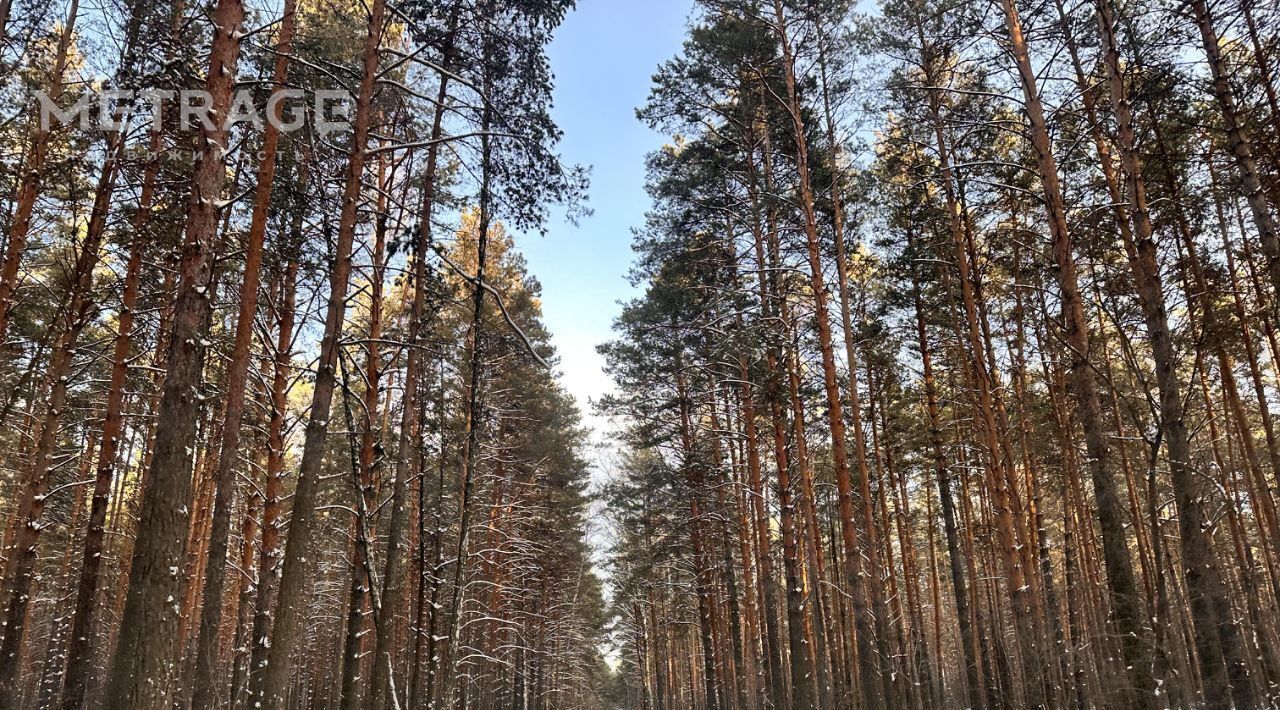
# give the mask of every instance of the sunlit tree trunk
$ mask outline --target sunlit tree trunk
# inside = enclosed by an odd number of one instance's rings
[[[29,148],[23,159],[22,173],[3,259],[0,263],[0,346],[5,342],[8,331],[10,312],[14,305],[14,293],[19,281],[19,269],[26,249],[35,206],[43,188],[53,126],[41,124],[38,115]],[[79,0],[71,0],[66,16],[59,33],[46,94],[48,101],[62,109],[61,102],[67,84],[67,73],[79,10]],[[5,31],[11,7],[9,0],[4,0],[0,13],[0,48],[6,38]]]
[[[227,572],[227,555],[235,481],[235,468],[240,456],[240,443],[254,322],[257,311],[266,228],[276,170],[276,160],[283,114],[283,93],[288,76],[297,14],[294,0],[285,0],[276,42],[269,113],[259,150],[254,204],[245,249],[245,261],[239,296],[239,307],[226,382],[226,403],[215,483],[216,488],[209,542],[209,567],[206,572],[202,596],[207,602],[202,606],[197,639],[197,654],[192,701],[193,710],[213,708],[218,702],[222,683],[218,677],[219,634],[223,606],[220,602]]]
[[[312,398],[282,568],[266,666],[255,679],[253,700],[269,710],[282,710],[286,701],[287,686],[301,628],[303,606],[309,596],[310,548],[314,532],[317,486],[325,451],[336,379],[339,339],[346,310],[352,251],[362,193],[362,184],[367,153],[374,86],[380,62],[379,51],[384,30],[385,1],[374,0],[370,8],[362,58],[362,72],[354,107],[353,132],[343,185],[337,239]]]

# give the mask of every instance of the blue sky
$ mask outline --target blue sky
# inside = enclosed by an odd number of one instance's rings
[[[546,237],[525,236],[517,246],[526,255],[531,272],[543,283],[543,315],[561,357],[562,383],[577,399],[588,422],[600,432],[605,423],[592,416],[588,401],[609,389],[609,382],[594,346],[611,338],[611,324],[619,309],[618,302],[634,294],[625,277],[631,258],[631,228],[641,225],[649,202],[644,191],[644,156],[665,142],[665,137],[650,130],[635,118],[634,110],[645,101],[656,66],[679,52],[692,0],[581,0],[559,29],[549,51],[556,78],[554,116],[564,133],[562,152],[566,162],[593,166],[589,202],[595,213],[575,226],[561,220],[554,221]]]

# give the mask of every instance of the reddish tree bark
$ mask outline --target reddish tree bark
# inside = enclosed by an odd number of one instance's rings
[[[105,699],[107,710],[159,710],[167,706],[174,665],[172,655],[180,624],[172,602],[180,595],[183,536],[186,531],[191,488],[191,463],[196,424],[203,398],[200,392],[204,334],[211,310],[211,253],[218,225],[218,206],[226,177],[227,117],[239,58],[241,25],[244,15],[243,0],[218,0],[212,16],[214,31],[205,89],[211,97],[211,128],[202,126],[200,147],[187,209],[187,224],[173,314],[173,332],[168,345],[165,381],[158,410],[155,444],[141,503],[141,517],[130,570],[130,581],[117,648],[113,659]]]

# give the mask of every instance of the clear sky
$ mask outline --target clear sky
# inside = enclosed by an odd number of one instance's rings
[[[653,132],[636,119],[634,111],[646,100],[652,77],[659,64],[677,53],[684,36],[691,0],[578,0],[578,8],[567,16],[548,52],[556,75],[554,116],[564,133],[562,152],[566,162],[593,166],[589,202],[595,213],[575,226],[559,220],[553,222],[547,237],[525,236],[517,246],[527,257],[531,273],[543,284],[543,315],[560,355],[563,385],[576,397],[588,423],[600,432],[605,423],[591,415],[589,401],[610,388],[595,346],[611,338],[611,323],[619,310],[618,303],[634,294],[625,278],[631,259],[631,228],[641,225],[649,202],[644,191],[644,156],[665,142],[665,137]]]

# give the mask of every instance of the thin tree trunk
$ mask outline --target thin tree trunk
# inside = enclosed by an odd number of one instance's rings
[[[460,623],[465,596],[463,587],[470,555],[471,502],[479,453],[481,388],[484,383],[481,370],[485,362],[483,323],[488,252],[492,212],[490,185],[492,174],[492,144],[488,134],[493,118],[491,106],[487,103],[481,113],[481,173],[478,218],[476,224],[476,274],[471,281],[473,286],[469,332],[470,348],[467,359],[468,381],[464,419],[464,436],[461,454],[461,479],[459,489],[458,539],[455,554],[452,596],[446,633],[449,646],[444,651],[453,655],[451,663],[454,679],[458,676],[460,656],[456,651],[459,641]],[[484,66],[481,94],[487,96],[492,88],[488,63],[491,57],[490,37],[485,37],[482,53]],[[435,661],[427,700],[433,701],[434,681],[444,680],[439,686],[444,689],[452,678],[439,678],[438,670],[444,667],[441,662]]]
[[[442,73],[436,97],[436,109],[433,120],[424,174],[425,180],[416,237],[413,267],[414,298],[410,314],[409,364],[416,370],[423,369],[414,358],[421,357],[418,351],[424,325],[427,271],[426,260],[432,245],[432,217],[436,194],[436,176],[449,81],[448,75]],[[411,708],[419,707],[420,684],[419,679],[424,641],[428,645],[433,643],[431,632],[422,632],[423,614],[428,613],[424,591],[426,586],[425,556],[420,553],[419,588],[417,627],[415,638],[414,664],[407,696]],[[456,29],[457,13],[450,17],[450,33],[445,42],[444,61],[446,67],[450,66],[452,60],[453,34]],[[426,520],[425,497],[420,493],[420,520]],[[441,440],[443,441],[445,424],[442,414],[439,423]],[[432,606],[429,610],[433,624],[438,611]],[[438,544],[440,535],[438,523],[433,536]],[[425,489],[425,478],[419,481],[420,491]],[[420,522],[420,537],[425,531],[425,523]],[[444,461],[443,443],[438,456]],[[433,579],[437,577],[439,569],[432,571]],[[421,458],[421,448],[414,448]],[[433,663],[428,655],[427,662],[429,666]],[[426,543],[420,540],[420,548]]]
[[[281,278],[276,341],[273,362],[273,373],[270,394],[270,416],[267,435],[268,449],[257,573],[257,594],[254,606],[251,636],[249,702],[258,705],[262,699],[258,691],[262,682],[255,678],[265,672],[270,645],[269,634],[272,626],[273,598],[273,578],[279,569],[277,559],[281,526],[281,509],[285,460],[286,432],[285,422],[287,414],[289,385],[292,379],[292,353],[296,312],[296,297],[299,263],[297,254],[290,254],[285,271]],[[291,249],[300,248],[304,205],[299,199],[293,219]],[[305,177],[302,181],[304,194],[307,182]]]
[[[336,383],[336,369],[351,269],[351,255],[357,223],[370,128],[371,105],[379,64],[379,50],[384,30],[385,0],[372,0],[362,58],[362,74],[354,108],[353,135],[345,174],[336,246],[311,404],[286,545],[266,667],[256,679],[254,698],[267,710],[283,710],[288,696],[288,683],[301,629],[304,606],[308,598],[313,557],[310,550],[314,531],[318,482],[327,445],[328,426]]]
[[[828,309],[828,295],[823,276],[822,255],[809,168],[806,134],[798,92],[790,38],[781,0],[773,0],[774,28],[782,48],[782,70],[787,89],[785,110],[790,117],[796,145],[801,207],[803,212],[811,286],[814,302],[832,447],[832,454],[838,491],[842,538],[845,546],[847,576],[851,595],[861,595],[864,587],[870,596],[875,630],[876,655],[859,654],[863,666],[862,691],[865,705],[893,710],[895,703],[891,680],[882,668],[888,657],[887,621],[883,594],[877,584],[864,585],[859,557],[864,553],[856,527],[848,459],[843,403],[838,385]],[[868,557],[867,569],[879,572],[879,552],[872,522],[864,455],[859,460],[859,470],[864,492],[864,523],[868,540],[865,551]],[[862,437],[855,431],[855,446],[861,446]],[[860,633],[864,635],[870,631],[863,628]]]
[[[107,224],[107,214],[123,149],[123,137],[119,132],[109,136],[106,161],[101,169],[85,238],[72,271],[72,282],[60,312],[59,334],[46,375],[49,390],[43,417],[39,424],[36,446],[19,505],[20,526],[8,551],[7,600],[4,643],[0,646],[0,706],[13,705],[16,678],[22,659],[22,643],[37,560],[39,539],[45,526],[44,517],[54,451],[58,441],[70,384],[70,374],[80,335],[92,315],[94,271],[98,263]]]
[[[1220,39],[1214,24],[1214,19],[1206,0],[1189,0],[1188,4],[1195,22],[1198,27],[1212,80],[1213,91],[1226,133],[1227,142],[1236,163],[1245,197],[1249,205],[1263,250],[1267,257],[1267,270],[1276,293],[1272,296],[1280,296],[1280,232],[1272,215],[1253,153],[1252,142],[1241,125],[1229,71],[1220,47]],[[1280,298],[1276,298],[1272,303],[1280,309]]]
[[[53,126],[36,124],[30,147],[23,160],[23,174],[20,182],[3,261],[0,265],[0,347],[4,344],[8,330],[10,313],[14,305],[14,293],[19,281],[19,269],[26,248],[36,202],[42,191]],[[46,96],[50,103],[58,106],[66,86],[66,74],[71,57],[72,42],[78,17],[79,0],[71,0],[57,43]],[[4,30],[9,18],[10,2],[6,0],[0,10],[0,48],[5,38]]]
[[[951,486],[949,469],[944,451],[936,381],[934,375],[918,269],[913,262],[911,270],[913,302],[915,314],[917,341],[921,356],[925,399],[925,408],[928,421],[930,449],[942,512],[956,613],[961,637],[961,654],[966,677],[967,697],[972,708],[982,710],[988,706],[981,670],[981,648],[976,644],[969,605],[969,595],[966,587],[964,565],[958,537],[955,507]],[[913,250],[912,233],[908,231],[908,249]]]
[[[384,585],[381,595],[381,608],[376,610],[375,645],[371,707],[382,708],[390,688],[390,674],[392,661],[390,640],[394,632],[394,617],[403,585],[400,570],[404,558],[405,532],[408,521],[407,481],[416,475],[417,456],[413,444],[417,439],[417,383],[419,378],[417,332],[412,330],[422,314],[416,311],[410,318],[409,350],[401,407],[400,438],[393,484],[392,514],[390,524]],[[386,216],[380,211],[378,217],[371,318],[369,367],[366,383],[366,408],[373,407],[370,412],[376,410],[378,379],[376,371],[377,341],[381,338],[382,296],[383,260],[385,249]],[[374,499],[372,492],[373,450],[371,437],[366,437],[362,450],[361,475],[366,477],[364,495],[370,504]],[[375,394],[370,396],[367,390],[373,390]],[[372,584],[366,573],[366,583]],[[353,603],[361,600],[353,596]],[[373,560],[362,560],[363,565]],[[418,300],[415,290],[415,307]]]

